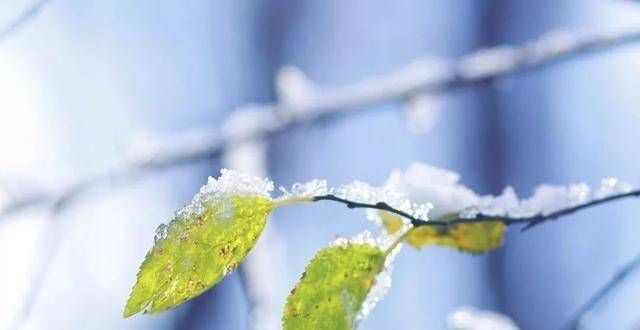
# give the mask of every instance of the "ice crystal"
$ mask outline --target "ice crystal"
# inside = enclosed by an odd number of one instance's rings
[[[209,177],[207,182],[194,197],[190,203],[176,213],[176,217],[185,219],[192,218],[203,213],[207,205],[211,205],[215,203],[221,203],[223,206],[229,203],[229,196],[257,196],[271,198],[270,194],[274,187],[273,182],[267,179],[240,173],[233,170],[226,169],[222,169],[220,177],[217,179]],[[223,207],[222,212],[227,209]]]
[[[516,324],[509,318],[501,314],[489,311],[480,310],[470,307],[462,307],[450,314],[447,319],[447,325],[450,330],[517,330],[518,328]]]
[[[157,242],[161,240],[166,238],[168,234],[169,230],[169,226],[165,224],[160,224],[156,229],[154,239],[155,242]]]
[[[389,254],[386,258],[383,270],[376,275],[374,285],[367,294],[355,318],[356,322],[364,320],[377,304],[380,301],[386,296],[392,284],[392,278],[393,262],[400,249],[402,244],[398,244]]]
[[[356,322],[364,320],[378,302],[382,300],[387,293],[392,283],[391,275],[392,271],[394,258],[401,248],[402,244],[397,244],[386,258],[383,270],[375,276],[375,283],[371,288],[367,294],[355,317]],[[330,246],[345,246],[349,244],[367,244],[378,248],[383,251],[389,249],[393,243],[392,236],[383,234],[375,239],[369,231],[365,231],[349,239],[343,238],[339,238],[330,244]]]
[[[329,187],[327,180],[321,180],[316,179],[301,183],[294,183],[290,191],[283,187],[279,187],[279,189],[282,193],[282,198],[298,198],[320,196],[331,194],[333,193],[333,188]]]
[[[337,189],[336,196],[353,202],[372,204],[384,203],[395,209],[406,213],[414,217],[424,220],[428,220],[428,212],[432,209],[432,204],[428,202],[422,203],[415,203],[406,197],[406,195],[389,186],[375,187],[361,181],[353,181],[351,184],[344,185]]]
[[[373,246],[378,248],[382,250],[386,250],[392,245],[393,241],[393,237],[389,235],[383,234],[377,237],[373,237],[370,231],[365,230],[349,239],[348,238],[340,237],[333,241],[329,246],[345,246],[351,244],[365,244]]]

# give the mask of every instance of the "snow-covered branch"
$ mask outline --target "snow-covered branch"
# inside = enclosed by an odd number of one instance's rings
[[[335,190],[327,187],[326,183],[318,184],[318,179],[298,186],[299,191],[317,191],[313,196],[313,201],[329,200],[345,204],[348,208],[362,208],[389,212],[400,216],[413,226],[451,226],[456,224],[501,221],[508,225],[517,224],[527,224],[526,229],[541,222],[562,217],[584,209],[630,197],[640,197],[640,188],[615,178],[604,178],[596,189],[592,189],[585,183],[562,185],[543,184],[535,188],[533,194],[527,198],[519,199],[512,187],[506,187],[500,195],[479,195],[459,182],[461,177],[458,173],[421,163],[413,163],[405,170],[394,170],[383,187],[372,187],[365,183],[355,182]],[[381,219],[378,213],[369,213],[370,218],[379,223]],[[298,193],[303,196],[310,193]]]
[[[141,149],[134,149],[130,156],[106,171],[81,180],[61,190],[38,196],[25,196],[14,200],[0,209],[0,216],[35,205],[50,204],[60,206],[95,184],[131,176],[143,170],[163,168],[220,156],[226,148],[250,141],[262,140],[290,128],[324,119],[348,115],[363,107],[382,102],[396,100],[409,100],[413,97],[431,93],[438,93],[491,81],[599,51],[603,51],[640,40],[640,27],[613,30],[604,30],[582,35],[559,31],[551,32],[521,46],[505,46],[481,50],[467,55],[456,61],[435,60],[431,58],[418,60],[404,67],[380,77],[368,79],[349,86],[334,88],[322,88],[313,84],[298,69],[284,68],[276,81],[280,101],[274,104],[252,105],[241,108],[235,111],[251,111],[254,115],[254,122],[259,124],[246,126],[242,129],[231,129],[225,124],[222,129],[196,133],[188,132],[159,141],[155,141]]]
[[[490,215],[479,213],[473,216],[458,216],[452,219],[442,220],[432,220],[417,217],[407,212],[393,207],[385,202],[365,203],[349,200],[333,195],[326,195],[314,197],[314,201],[328,200],[345,204],[348,208],[359,208],[372,209],[390,212],[401,216],[409,220],[415,226],[451,226],[456,224],[465,223],[491,222],[500,221],[508,225],[519,224],[527,224],[526,229],[547,220],[553,220],[576,212],[585,209],[613,201],[630,197],[640,197],[640,188],[626,193],[620,193],[609,196],[605,198],[591,200],[587,202],[572,207],[564,208],[548,214],[538,214],[531,216],[516,217],[518,216]]]

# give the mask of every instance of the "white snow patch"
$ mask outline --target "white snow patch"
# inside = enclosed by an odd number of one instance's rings
[[[375,187],[361,181],[353,181],[351,184],[344,185],[337,189],[336,196],[350,201],[371,204],[384,203],[395,209],[406,213],[416,218],[427,220],[429,219],[428,214],[432,208],[432,204],[428,202],[420,203],[414,203],[401,192],[390,186]]]
[[[386,296],[392,284],[392,278],[393,262],[395,257],[402,247],[402,244],[398,244],[389,254],[386,258],[383,270],[375,276],[375,283],[367,294],[355,318],[356,322],[359,322],[365,319],[377,304],[380,301]]]
[[[606,198],[614,195],[627,193],[631,192],[634,188],[631,184],[620,180],[616,178],[609,177],[601,180],[599,188],[594,192],[594,197],[598,199]]]
[[[535,188],[534,192],[529,198],[519,199],[512,187],[506,187],[501,194],[496,196],[490,195],[480,196],[467,187],[459,183],[460,177],[458,173],[421,163],[413,163],[404,171],[397,170],[392,172],[385,186],[415,202],[433,204],[433,208],[429,213],[430,219],[437,219],[446,215],[458,213],[464,218],[473,218],[481,214],[491,216],[507,216],[513,218],[520,218],[538,215],[547,215],[596,200],[630,192],[637,187],[614,178],[604,178],[594,194],[588,185],[583,183],[564,185],[556,185],[544,184]],[[377,213],[373,212],[371,217],[379,220]]]
[[[316,98],[319,92],[318,88],[304,73],[301,69],[293,66],[285,66],[278,71],[276,78],[276,90],[279,102],[285,105],[290,106],[297,110],[301,109],[303,105],[307,104]]]
[[[406,171],[394,170],[384,186],[418,203],[429,203],[433,206],[429,213],[429,217],[434,219],[453,212],[458,212],[465,208],[480,204],[480,198],[471,190],[465,186],[458,183],[460,179],[460,175],[452,171],[435,167],[422,163],[415,162],[409,165]]]
[[[476,80],[485,78],[502,73],[511,71],[518,65],[519,55],[520,53],[518,48],[506,46],[497,47],[480,50],[465,57],[459,62],[459,73],[463,78]]]
[[[529,198],[521,201],[519,208],[524,214],[538,214],[547,215],[566,208],[573,207],[588,202],[591,198],[591,194],[589,186],[583,182],[578,184],[571,184],[567,186],[554,185],[544,184],[539,186],[534,190],[534,194]]]
[[[396,245],[385,259],[384,267],[382,271],[375,276],[375,283],[368,292],[363,302],[355,316],[355,323],[359,322],[365,319],[379,301],[381,301],[387,293],[392,283],[391,275],[393,266],[393,261],[396,255],[402,247],[402,243]],[[330,244],[330,246],[346,246],[350,244],[365,244],[373,246],[383,251],[385,251],[391,247],[395,239],[388,235],[384,235],[374,238],[369,231],[365,231],[349,239],[343,238],[339,238]]]
[[[504,315],[495,312],[475,309],[476,308],[464,306],[458,309],[449,315],[447,319],[447,325],[450,330],[518,330],[518,327],[511,319]]]
[[[331,194],[333,193],[334,189],[329,186],[327,180],[321,180],[315,179],[302,183],[294,183],[289,191],[280,185],[279,189],[282,193],[281,199],[294,198],[300,198],[320,196]]]
[[[441,94],[437,93],[422,93],[412,97],[407,101],[405,114],[406,118],[406,122],[409,130],[415,134],[423,134],[429,132],[435,125],[441,113],[443,100]]]

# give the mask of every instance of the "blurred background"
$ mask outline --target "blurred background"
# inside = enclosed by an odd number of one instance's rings
[[[357,179],[382,185],[391,171],[417,160],[461,172],[463,182],[480,193],[499,193],[507,184],[526,197],[538,183],[597,182],[609,175],[638,183],[640,156],[640,41],[471,87],[427,95],[422,101],[437,109],[416,118],[405,99],[368,105],[353,115],[318,121],[286,130],[265,141],[267,156],[213,157],[148,171],[139,176],[92,187],[57,209],[44,203],[0,217],[0,329],[277,329],[284,299],[315,252],[339,235],[352,236],[364,228],[375,229],[361,214],[330,203],[280,209],[270,219],[267,232],[245,266],[205,294],[167,313],[123,319],[121,315],[140,262],[152,244],[154,229],[190,200],[209,175],[216,176],[223,165],[270,176],[279,186],[321,177],[336,185]],[[258,0],[254,1],[108,1],[44,0],[37,11],[27,12],[38,2],[23,0],[0,1],[0,26],[8,26],[27,11],[26,21],[0,35],[0,207],[15,198],[59,190],[102,171],[123,158],[132,147],[186,133],[220,129],[232,112],[242,105],[277,101],[275,75],[283,65],[297,66],[318,86],[344,86],[387,73],[422,57],[454,59],[480,48],[526,42],[552,30],[586,31],[623,25],[640,26],[640,3],[621,1],[339,1]],[[598,207],[524,233],[511,228],[505,247],[484,256],[471,256],[444,248],[405,249],[396,259],[391,291],[361,325],[361,329],[447,329],[447,315],[463,305],[507,314],[523,329],[557,329],[567,323],[580,306],[624,264],[640,252],[638,205],[632,201]],[[590,318],[590,329],[631,329],[640,326],[640,277],[635,275]],[[254,125],[249,116],[238,124]],[[415,128],[417,119],[428,121]]]

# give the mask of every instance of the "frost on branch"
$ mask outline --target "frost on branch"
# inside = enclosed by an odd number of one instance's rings
[[[449,330],[518,330],[517,325],[509,318],[503,315],[489,311],[480,310],[470,307],[462,307],[452,313],[448,316],[447,323]]]
[[[390,273],[392,260],[399,247],[388,253],[366,232],[350,240],[346,239],[339,239],[328,247],[320,250],[307,266],[300,280],[292,290],[287,300],[283,316],[283,329],[354,329],[359,321],[363,320],[375,305],[386,293],[391,283]]]
[[[415,203],[404,194],[393,187],[386,186],[380,187],[375,187],[361,181],[355,181],[351,183],[340,187],[336,192],[336,196],[354,202],[371,204],[384,203],[397,210],[401,211],[414,217],[427,220],[431,211],[433,206],[430,201],[424,201],[419,203]],[[402,220],[408,225],[408,219]],[[375,216],[369,219],[378,220]]]
[[[162,225],[157,229],[154,244],[142,263],[129,299],[125,307],[124,316],[130,316],[143,310],[147,313],[161,312],[196,296],[217,283],[224,277],[232,272],[246,257],[264,228],[267,215],[271,212],[275,205],[270,196],[273,185],[271,181],[238,173],[230,170],[222,170],[220,178],[216,179],[210,178],[208,183],[202,187],[191,203],[176,213],[176,217],[167,225]]]
[[[594,194],[585,183],[564,186],[544,184],[536,188],[532,196],[526,199],[519,199],[512,188],[507,186],[499,196],[486,195],[482,197],[459,182],[460,174],[421,163],[413,163],[404,171],[394,171],[384,186],[416,202],[432,202],[433,208],[429,213],[429,218],[440,221],[446,221],[457,218],[467,218],[471,219],[481,216],[488,219],[485,221],[472,223],[460,223],[443,228],[432,226],[422,226],[411,229],[406,235],[407,242],[417,248],[427,244],[436,244],[454,247],[466,252],[479,253],[491,250],[501,245],[506,227],[503,217],[516,219],[537,216],[544,216],[592,201],[631,191],[633,186],[612,178],[605,178]],[[393,233],[402,227],[401,216],[384,211],[371,211],[369,216],[382,224],[389,233]],[[501,217],[492,222],[491,217]]]
[[[333,194],[334,190],[333,188],[329,187],[328,182],[325,180],[314,179],[303,183],[294,183],[289,191],[282,186],[278,188],[282,192],[282,196],[278,199],[286,200],[287,199],[306,199],[324,195]]]
[[[318,93],[318,88],[299,68],[291,66],[285,66],[279,70],[276,79],[276,90],[278,98],[281,103],[295,108],[300,107],[316,98]]]
[[[432,207],[431,203],[427,202],[423,203],[414,203],[403,194],[390,187],[376,187],[361,181],[354,181],[336,188],[330,187],[326,180],[314,179],[303,183],[295,183],[289,191],[283,187],[279,187],[283,195],[276,200],[283,203],[290,201],[304,200],[309,201],[316,197],[331,195],[351,202],[358,203],[373,204],[383,203],[397,210],[417,218],[424,219],[428,219],[428,214]],[[380,223],[380,219],[373,213],[371,219]],[[408,226],[409,220],[403,219],[404,223]]]
[[[417,202],[430,202],[433,206],[429,213],[430,219],[437,219],[447,214],[453,213],[478,204],[479,200],[478,196],[470,189],[458,183],[460,176],[459,174],[448,170],[438,168],[422,163],[412,163],[405,172],[397,170],[393,171],[385,185],[386,188],[395,191],[405,197]]]

